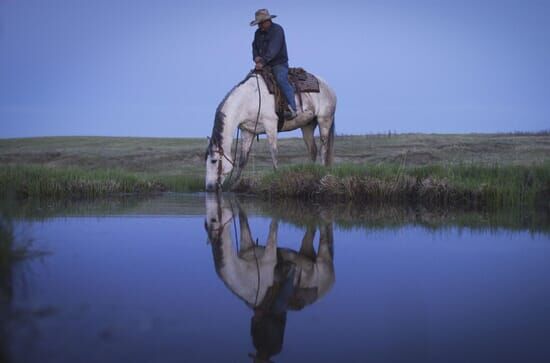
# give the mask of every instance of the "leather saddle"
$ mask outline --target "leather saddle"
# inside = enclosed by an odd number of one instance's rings
[[[299,100],[299,107],[302,107],[302,112],[303,110],[302,93],[318,93],[320,92],[318,79],[313,74],[309,73],[302,68],[289,68],[289,82],[292,85]],[[278,129],[280,132],[284,124],[284,112],[287,108],[288,104],[278,85],[270,67],[265,67],[261,70],[255,70],[254,72],[261,75],[265,82],[270,93],[275,96],[275,111],[278,116]]]

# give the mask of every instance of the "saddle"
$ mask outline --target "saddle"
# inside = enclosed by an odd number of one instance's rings
[[[318,93],[320,92],[318,79],[313,75],[302,68],[289,68],[289,82],[294,88],[296,95],[298,96],[299,104],[303,111],[302,93],[309,92]],[[284,113],[288,106],[288,104],[278,85],[270,67],[265,67],[261,70],[255,70],[256,73],[261,75],[265,82],[269,91],[269,93],[275,95],[275,111],[278,116],[278,131],[281,131],[284,125]]]

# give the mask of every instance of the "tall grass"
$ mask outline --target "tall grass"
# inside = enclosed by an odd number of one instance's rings
[[[203,181],[201,177],[185,175],[165,176],[154,176],[114,170],[86,170],[74,167],[62,168],[50,168],[42,166],[27,165],[23,166],[0,166],[0,197],[13,196],[18,198],[37,197],[84,197],[88,198],[115,194],[134,193],[144,194],[170,190],[187,192],[201,190]]]
[[[436,165],[417,167],[405,167],[401,165],[364,165],[344,164],[329,168],[311,164],[288,167],[269,173],[258,179],[247,179],[237,186],[237,190],[250,192],[270,198],[285,197],[319,200],[333,199],[381,202],[418,202],[426,204],[447,206],[486,207],[496,208],[526,206],[540,206],[548,208],[550,193],[550,163],[533,166],[507,165],[506,166],[454,165],[446,166]]]
[[[311,164],[296,165],[242,180],[236,187],[236,191],[246,192],[272,199],[289,197],[306,200],[348,200],[364,202],[395,203],[421,203],[426,205],[499,208],[516,207],[541,207],[550,209],[550,163],[529,166],[523,165],[494,165],[490,166],[469,164],[410,167],[396,164],[380,164],[370,165],[342,164],[329,168]],[[20,166],[0,166],[0,197],[15,196],[19,198],[66,197],[88,198],[121,194],[145,194],[165,191],[192,192],[203,190],[203,176],[198,174],[164,175],[144,174],[112,170],[86,170],[78,168],[51,168],[33,165]]]

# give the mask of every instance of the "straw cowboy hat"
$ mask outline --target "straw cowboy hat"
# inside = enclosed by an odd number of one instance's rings
[[[278,15],[270,15],[268,9],[260,9],[256,11],[255,16],[255,20],[254,20],[250,22],[250,26],[254,26],[264,21],[269,20],[276,17]]]

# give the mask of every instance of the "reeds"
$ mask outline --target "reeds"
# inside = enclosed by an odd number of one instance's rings
[[[364,202],[401,203],[421,203],[427,205],[500,208],[507,207],[532,206],[549,208],[550,190],[550,164],[531,166],[509,165],[505,166],[457,165],[446,166],[436,165],[421,167],[406,167],[398,165],[362,165],[344,164],[329,168],[311,164],[288,167],[256,179],[245,180],[238,185],[236,190],[243,191],[272,198],[289,197],[312,200],[351,200]]]
[[[305,200],[345,200],[382,203],[419,203],[427,205],[481,208],[533,207],[550,209],[550,162],[534,165],[487,165],[472,164],[416,166],[407,167],[396,164],[361,165],[353,164],[340,164],[331,168],[310,164],[297,165],[242,180],[234,189],[238,192],[246,192],[270,199],[283,198],[295,198]],[[85,198],[125,194],[147,194],[166,191],[185,192],[204,191],[203,174],[162,175],[144,174],[112,170],[86,170],[78,168],[50,168],[42,166],[0,166],[0,197],[35,198]]]
[[[74,167],[60,168],[51,168],[40,166],[28,165],[24,166],[0,166],[0,197],[14,196],[19,199],[28,197],[43,198],[60,198],[65,197],[90,198],[109,195],[133,193],[144,194],[166,191],[197,191],[202,189],[203,181],[199,176],[178,175],[162,176],[154,176],[114,170],[86,170]]]

